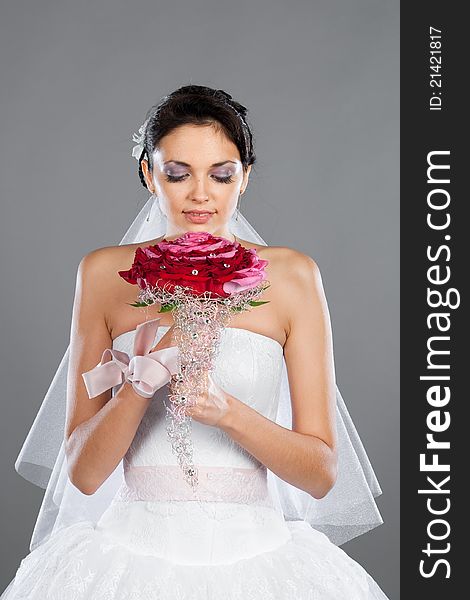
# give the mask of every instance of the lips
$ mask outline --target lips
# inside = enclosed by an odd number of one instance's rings
[[[186,220],[192,223],[197,224],[204,224],[210,221],[213,214],[211,211],[184,211],[185,216]]]

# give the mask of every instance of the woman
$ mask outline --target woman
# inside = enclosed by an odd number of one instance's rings
[[[152,193],[147,221],[137,218],[119,246],[101,248],[86,255],[79,265],[72,320],[70,349],[59,369],[62,374],[67,360],[65,419],[58,406],[65,379],[57,376],[16,464],[19,473],[47,489],[30,548],[1,600],[31,599],[217,599],[382,599],[387,598],[369,574],[337,545],[382,523],[373,498],[381,490],[336,386],[329,314],[318,267],[311,257],[287,247],[268,247],[239,213],[237,203],[247,186],[255,156],[245,108],[221,90],[191,85],[176,90],[149,111],[133,152],[139,163],[139,176],[144,187]],[[149,353],[176,348],[173,312],[161,312],[158,303],[139,311],[134,305],[137,290],[120,276],[132,264],[137,248],[177,240],[189,233],[206,233],[253,250],[265,261],[270,286],[263,296],[264,305],[235,314],[223,332],[220,349],[210,381],[194,406],[185,408],[192,421],[191,438],[204,493],[193,497],[178,474],[178,465],[165,433],[165,400],[169,392],[162,386],[150,398],[140,395],[130,380],[93,396],[85,382],[106,351],[136,353],[142,323],[157,325]],[[41,426],[49,431],[48,455],[39,444]],[[50,439],[56,429],[61,432],[62,444]]]

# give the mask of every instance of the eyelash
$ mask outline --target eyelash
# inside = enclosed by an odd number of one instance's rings
[[[172,182],[179,182],[183,180],[186,176],[186,175],[179,176],[175,176],[168,174],[167,173],[165,177],[167,181]],[[220,183],[224,183],[228,184],[233,182],[234,180],[231,175],[229,175],[225,177],[220,177],[214,176],[215,179]]]

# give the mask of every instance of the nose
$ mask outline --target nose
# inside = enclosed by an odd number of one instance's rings
[[[209,198],[206,187],[207,183],[202,176],[194,179],[194,185],[191,191],[191,197],[193,201],[198,202],[206,202]]]

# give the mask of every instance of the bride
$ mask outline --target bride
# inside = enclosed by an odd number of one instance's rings
[[[383,523],[374,499],[382,491],[336,385],[330,320],[319,268],[311,257],[288,247],[268,246],[239,212],[238,201],[246,190],[255,155],[245,108],[224,91],[191,84],[175,90],[149,111],[133,147],[142,184],[152,195],[118,246],[99,248],[84,256],[78,268],[69,347],[16,462],[17,472],[46,490],[28,553],[0,600],[55,600],[234,599],[240,600],[387,599],[377,582],[338,545]],[[151,336],[148,353],[176,349],[176,326],[172,311],[160,311],[161,303],[136,309],[136,289],[120,275],[131,267],[138,248],[176,240],[190,233],[208,233],[256,253],[265,263],[270,285],[261,298],[266,303],[233,315],[229,326],[224,327],[210,383],[186,413],[191,419],[191,439],[199,480],[199,492],[195,497],[182,477],[165,429],[168,390],[162,385],[144,396],[130,379],[92,395],[86,377],[103,364],[103,356],[135,356],[146,334]]]

